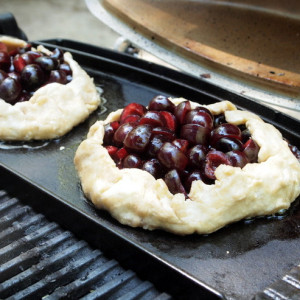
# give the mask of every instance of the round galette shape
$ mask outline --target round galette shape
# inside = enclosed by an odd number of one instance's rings
[[[101,99],[92,79],[72,57],[69,52],[64,52],[57,48],[53,52],[40,45],[34,49],[24,41],[6,36],[0,36],[0,140],[13,141],[22,141],[52,139],[60,137],[67,133],[74,127],[85,120],[100,105]]]
[[[90,129],[86,140],[81,143],[76,152],[74,162],[85,194],[97,208],[106,210],[122,224],[151,230],[162,229],[177,234],[183,235],[195,233],[202,234],[211,233],[230,223],[246,218],[273,214],[283,209],[287,209],[300,193],[300,163],[281,134],[274,126],[266,123],[254,113],[238,110],[229,100],[205,106],[213,116],[215,129],[211,128],[210,134],[194,126],[189,127],[193,137],[187,142],[185,135],[178,138],[172,130],[164,130],[164,127],[154,127],[156,123],[147,124],[147,136],[141,140],[141,148],[136,149],[129,143],[129,149],[123,144],[103,145],[103,139],[114,143],[111,130],[116,130],[123,114],[128,118],[128,109],[121,109],[110,114],[105,121],[98,121]],[[200,118],[189,115],[189,111],[198,108],[199,104],[180,98],[171,100],[174,106],[168,111],[174,113],[177,123],[176,133],[180,135],[180,131],[185,125],[186,118],[193,121]],[[131,130],[135,133],[131,128],[124,138],[132,141],[136,136],[130,137]],[[146,112],[144,108],[138,110],[140,121]],[[137,120],[135,125],[131,123],[132,128],[140,127]],[[123,160],[129,155],[124,168]],[[158,148],[154,151],[153,141]],[[217,140],[227,137],[221,143]],[[197,144],[197,140],[202,141],[202,145]],[[241,133],[248,129],[247,135]],[[156,106],[151,102],[152,109]],[[160,98],[160,102],[167,103]],[[150,154],[147,150],[151,146]]]

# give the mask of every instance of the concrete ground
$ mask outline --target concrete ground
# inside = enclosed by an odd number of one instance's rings
[[[119,35],[101,22],[89,12],[84,0],[49,0],[45,1],[39,0],[0,0],[0,13],[10,12],[14,15],[19,26],[27,36],[29,40],[33,40],[53,38],[65,38],[88,43],[107,48],[113,48]]]

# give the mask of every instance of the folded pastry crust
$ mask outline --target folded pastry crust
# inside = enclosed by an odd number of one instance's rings
[[[185,199],[184,195],[179,193],[175,195],[170,193],[165,182],[161,179],[157,180],[147,172],[139,169],[118,169],[106,150],[102,145],[104,133],[104,124],[119,119],[122,110],[111,113],[105,121],[98,121],[91,127],[86,140],[81,143],[76,153],[74,161],[79,175],[84,193],[94,204],[97,208],[106,210],[122,224],[147,229],[162,229],[177,234],[183,235],[195,233],[202,234],[212,233],[226,225],[244,218],[274,214],[282,209],[287,209],[300,193],[300,164],[290,150],[287,143],[283,140],[280,132],[273,126],[266,123],[255,114],[239,110],[229,101],[225,101],[205,106],[214,114],[225,112],[226,121],[235,125],[244,124],[250,130],[252,137],[259,145],[258,163],[249,163],[243,169],[222,164],[215,170],[216,180],[213,185],[207,185],[201,181],[194,181],[189,194],[189,199]],[[176,104],[186,99],[172,99]],[[200,104],[191,102],[193,108]]]
[[[57,83],[48,84],[38,89],[28,101],[23,102],[19,102],[14,105],[9,104],[0,98],[0,140],[19,141],[38,140],[58,138],[70,131],[75,126],[84,121],[92,112],[98,108],[101,100],[93,81],[89,76],[72,57],[72,55],[67,51],[64,55],[64,60],[71,66],[73,79],[68,84],[64,85]],[[5,37],[0,37],[0,41],[9,44],[10,49],[14,47],[27,45],[24,41]],[[36,49],[47,54],[52,53],[41,45]]]

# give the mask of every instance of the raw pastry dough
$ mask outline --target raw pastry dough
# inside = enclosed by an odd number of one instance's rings
[[[104,130],[104,124],[114,120],[118,120],[122,110],[111,113],[105,121],[98,121],[90,129],[87,139],[80,144],[75,156],[75,163],[85,195],[99,208],[109,211],[111,215],[123,224],[146,229],[161,229],[181,235],[196,233],[201,234],[207,234],[213,232],[230,223],[249,217],[273,214],[282,209],[287,209],[300,193],[300,164],[290,150],[287,144],[282,138],[281,133],[273,126],[264,122],[256,114],[238,110],[229,100],[206,106],[214,115],[224,112],[227,121],[236,125],[245,124],[250,131],[253,139],[257,142],[260,147],[258,163],[247,164],[243,169],[225,165],[220,165],[215,172],[217,179],[213,185],[207,185],[200,181],[193,182],[189,197],[186,201],[183,194],[172,195],[162,179],[155,180],[148,172],[138,169],[118,169],[106,150],[102,145]],[[176,103],[185,100],[181,98],[172,100]],[[192,102],[192,107],[199,105]]]
[[[87,74],[72,57],[71,53],[67,52],[63,55],[65,60],[70,65],[73,75],[72,81],[65,85],[54,83],[49,84],[38,89],[30,99],[29,101],[21,102],[11,105],[0,98],[0,139],[13,141],[51,139],[59,137],[69,132],[72,128],[85,120],[100,104],[100,98],[92,79]],[[10,45],[10,47],[23,46],[27,45],[24,41],[7,37],[0,37],[0,41]],[[50,53],[45,47],[38,46],[37,50]]]

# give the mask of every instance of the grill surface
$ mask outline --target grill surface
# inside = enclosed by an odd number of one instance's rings
[[[116,260],[107,258],[101,251],[90,247],[85,241],[77,239],[72,233],[61,228],[58,224],[48,221],[44,215],[37,213],[30,207],[24,204],[18,199],[18,195],[8,193],[0,183],[0,299],[59,299],[63,298],[90,299],[171,299],[172,297],[166,293],[159,292],[152,283],[140,279],[133,271],[124,269]]]

